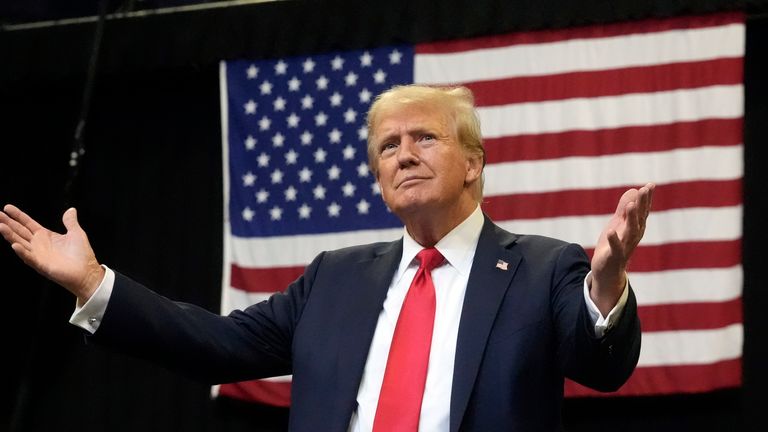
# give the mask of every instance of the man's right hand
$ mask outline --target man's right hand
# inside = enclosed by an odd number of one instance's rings
[[[5,206],[0,214],[0,233],[10,244],[15,253],[28,265],[47,278],[66,288],[78,298],[78,304],[83,305],[98,287],[104,276],[104,270],[97,261],[86,234],[78,223],[76,209],[70,208],[64,213],[62,219],[67,232],[63,235],[48,230],[18,208],[10,204]]]

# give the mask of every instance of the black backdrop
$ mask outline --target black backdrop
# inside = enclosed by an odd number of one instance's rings
[[[747,14],[745,137],[744,301],[745,307],[744,387],[706,394],[643,398],[569,399],[565,405],[565,427],[569,431],[620,430],[766,430],[759,397],[768,384],[766,342],[768,338],[768,297],[758,271],[763,262],[759,248],[768,240],[765,224],[768,202],[765,192],[768,131],[768,65],[765,58],[768,31],[767,2],[658,2],[584,1],[577,6],[559,2],[508,2],[480,0],[467,4],[452,1],[435,6],[426,1],[398,2],[366,6],[355,3],[288,2],[108,21],[85,140],[87,152],[71,197],[63,193],[74,129],[80,108],[93,24],[0,32],[0,203],[16,203],[48,226],[61,231],[60,213],[69,205],[75,205],[100,260],[170,297],[218,311],[222,245],[221,145],[217,59],[246,56],[261,57],[522,30],[742,8]],[[7,247],[0,248],[0,281],[4,302],[4,364],[0,428],[18,431],[56,430],[165,431],[285,431],[287,410],[225,400],[210,401],[208,387],[147,363],[85,345],[78,330],[66,323],[75,303],[71,296],[22,265]]]

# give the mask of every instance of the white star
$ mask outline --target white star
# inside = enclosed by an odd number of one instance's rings
[[[312,109],[313,105],[313,98],[308,94],[301,99],[302,110],[303,109]]]
[[[356,206],[359,214],[368,214],[370,207],[370,203],[369,203],[364,199],[360,199],[362,200],[358,202]]]
[[[291,113],[289,117],[286,118],[287,124],[289,128],[295,128],[298,126],[300,119],[295,113]]]
[[[380,84],[384,83],[387,74],[381,69],[378,69],[374,75],[373,74],[374,81],[375,83]]]
[[[347,108],[349,109],[345,111],[343,115],[344,115],[345,123],[354,123],[356,120],[357,112],[351,108]]]
[[[359,99],[361,103],[369,103],[371,99],[372,95],[372,93],[366,88],[364,88],[359,94]]]
[[[343,150],[343,156],[345,160],[353,160],[356,153],[356,149],[350,145],[348,144]]]
[[[247,150],[253,150],[255,147],[257,142],[255,138],[254,138],[250,135],[249,134],[244,143]]]
[[[357,171],[359,177],[367,177],[369,174],[369,169],[368,165],[364,162],[362,162],[361,162],[359,166],[358,164]]]
[[[271,121],[267,116],[263,116],[258,122],[260,130],[264,131],[269,129],[271,125]]]
[[[282,183],[283,173],[283,172],[278,169],[275,169],[271,174],[271,180],[273,184],[277,184]]]
[[[389,58],[390,64],[399,64],[401,63],[402,53],[395,49],[389,54]]]
[[[278,75],[283,75],[286,73],[288,65],[282,59],[274,66],[275,72]]]
[[[351,71],[345,76],[345,83],[347,87],[350,87],[356,85],[358,77],[358,75],[357,75]]]
[[[260,86],[260,91],[262,95],[272,94],[271,93],[273,85],[269,82],[270,81],[264,80]]]
[[[323,75],[321,75],[316,81],[316,83],[318,90],[326,90],[328,86],[329,80]]]
[[[307,58],[302,64],[304,73],[309,73],[313,72],[315,66],[315,62],[310,58]]]
[[[336,128],[335,128],[330,132],[328,133],[329,141],[332,143],[339,143],[341,139],[342,135],[341,131],[340,131]]]
[[[356,189],[356,187],[349,181],[342,186],[342,191],[344,196],[349,197],[353,196]]]
[[[327,171],[329,179],[330,180],[335,180],[339,179],[341,171],[336,165],[334,165],[329,169]]]
[[[304,145],[310,145],[312,141],[314,135],[307,130],[305,130],[300,136],[301,144]]]
[[[257,162],[259,167],[266,167],[269,165],[270,157],[267,153],[263,152],[257,157]]]
[[[301,207],[298,208],[298,211],[300,219],[309,219],[312,208],[307,205],[306,203],[303,203]]]
[[[255,212],[251,209],[249,207],[245,207],[242,212],[242,218],[245,220],[250,222],[253,218],[255,214]]]
[[[299,155],[295,150],[291,149],[289,152],[285,153],[286,165],[291,165],[296,164],[298,156]]]
[[[316,163],[321,163],[325,162],[326,157],[328,153],[321,148],[319,148],[313,153],[315,160]]]
[[[293,186],[289,186],[284,192],[285,200],[288,201],[295,201],[298,192]]]
[[[267,201],[270,193],[263,188],[256,193],[257,202],[260,203],[264,203]]]
[[[272,143],[275,148],[283,147],[285,139],[285,138],[286,137],[279,132],[272,137]]]
[[[335,70],[341,70],[343,67],[344,59],[338,55],[331,61],[332,69]]]
[[[246,71],[248,80],[249,79],[255,79],[258,75],[259,69],[252,64]]]
[[[368,130],[366,126],[361,126],[358,130],[358,138],[363,141],[367,140],[368,134]]]
[[[377,182],[375,182],[371,184],[372,194],[375,195],[380,195],[381,193],[380,187],[379,186]]]
[[[331,106],[338,106],[342,103],[343,96],[337,92],[334,92],[332,96],[329,97],[330,102]]]
[[[248,100],[248,102],[244,104],[244,109],[246,114],[250,115],[251,114],[255,114],[257,106],[257,103],[255,102],[251,99],[252,100]]]
[[[242,177],[244,187],[245,186],[253,186],[255,181],[257,177],[250,171],[249,171],[244,175]]]
[[[280,220],[282,215],[283,210],[279,207],[275,206],[268,212],[270,212],[271,220],[276,221],[276,220]]]
[[[298,78],[294,76],[288,81],[289,91],[291,92],[298,91],[301,84],[301,82]]]
[[[371,66],[373,57],[371,55],[367,50],[366,53],[365,51],[361,57],[360,55],[360,62],[362,67],[364,67]]]
[[[284,110],[287,103],[285,99],[280,96],[278,96],[273,102],[273,107],[275,111],[282,111]]]
[[[325,199],[326,190],[322,185],[318,184],[313,190],[313,194],[315,199],[318,200]]]
[[[325,126],[327,122],[328,118],[328,117],[324,112],[320,111],[315,117],[315,120],[316,126]]]
[[[307,183],[311,181],[311,177],[313,173],[308,167],[304,167],[299,172],[299,179],[301,183]]]
[[[341,208],[336,202],[332,202],[327,208],[329,217],[338,217],[340,213]]]

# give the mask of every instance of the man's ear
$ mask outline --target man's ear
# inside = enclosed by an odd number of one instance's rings
[[[482,155],[478,154],[471,154],[467,156],[466,163],[466,167],[465,184],[469,184],[473,183],[479,179],[482,174],[483,168],[483,159]]]

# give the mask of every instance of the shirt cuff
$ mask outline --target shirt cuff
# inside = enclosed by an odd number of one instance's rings
[[[79,307],[77,305],[69,321],[70,323],[83,329],[94,335],[97,330],[103,317],[113,289],[115,278],[115,273],[106,266],[102,265],[105,270],[105,275],[100,285],[85,304]]]
[[[584,279],[583,288],[584,296],[590,316],[594,326],[596,336],[600,338],[604,335],[606,331],[610,330],[623,313],[628,297],[629,278],[625,277],[625,285],[622,293],[617,303],[605,318],[603,317],[599,310],[592,300],[589,294],[590,289],[588,283],[592,272],[590,271]]]

